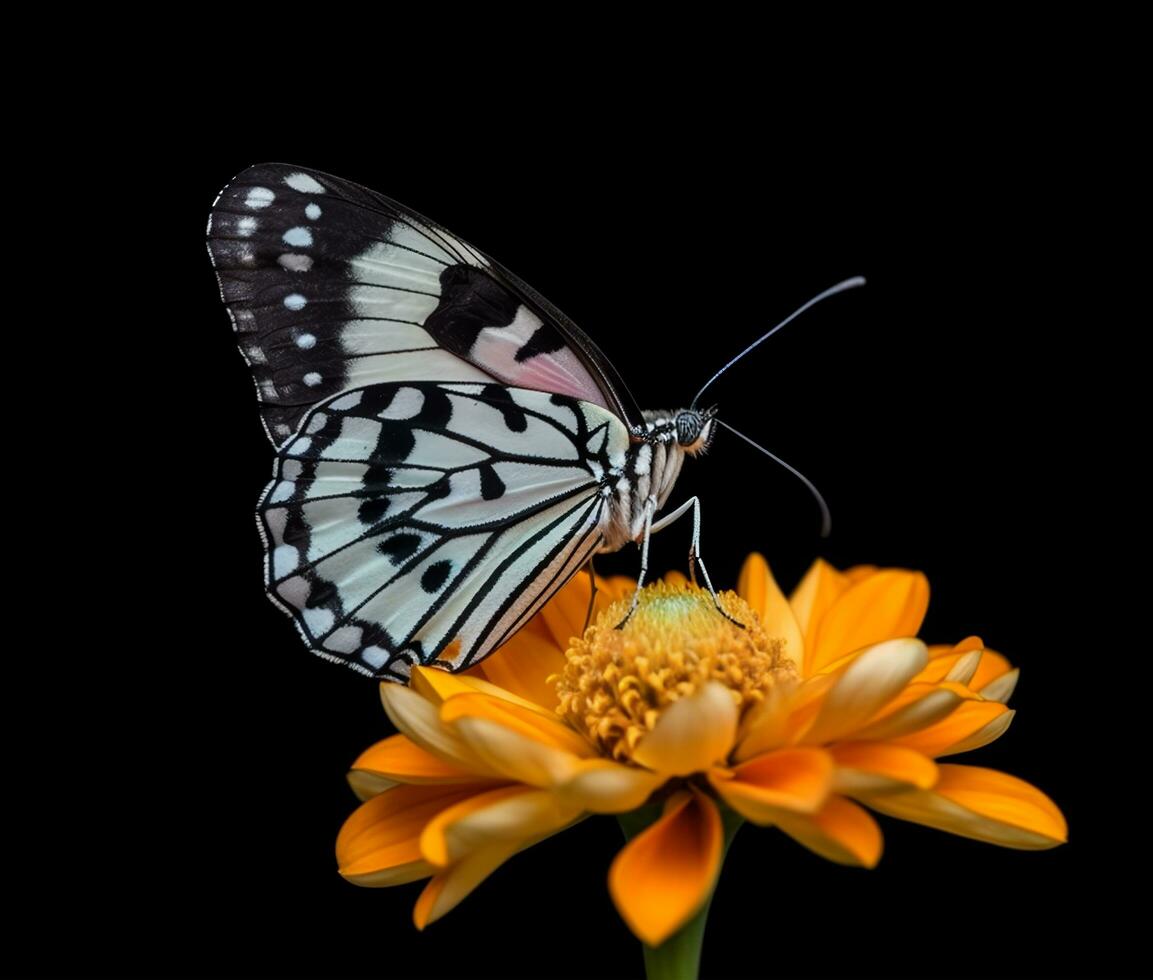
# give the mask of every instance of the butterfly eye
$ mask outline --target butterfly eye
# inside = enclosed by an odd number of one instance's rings
[[[697,411],[681,411],[675,418],[678,442],[682,447],[690,447],[697,441],[701,434],[705,422]]]

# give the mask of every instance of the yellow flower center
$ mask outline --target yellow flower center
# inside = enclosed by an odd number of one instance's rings
[[[641,591],[637,608],[622,630],[615,628],[629,612],[631,596],[611,604],[566,652],[566,667],[555,679],[559,700],[558,712],[576,729],[587,734],[606,755],[627,762],[640,739],[652,730],[664,708],[715,680],[729,687],[742,714],[762,700],[775,685],[795,679],[795,668],[784,655],[784,640],[767,635],[754,611],[732,591],[718,594],[721,606],[735,623],[719,615],[710,593],[695,586],[675,587],[657,582]]]

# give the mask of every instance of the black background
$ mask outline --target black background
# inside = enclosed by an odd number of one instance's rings
[[[1115,235],[1127,221],[1126,163],[1112,116],[1084,103],[1077,77],[1022,74],[980,91],[920,74],[930,58],[886,88],[864,95],[849,79],[799,127],[787,106],[809,80],[797,75],[768,92],[752,74],[703,84],[690,71],[656,89],[641,77],[617,95],[519,93],[502,104],[463,94],[415,112],[328,118],[291,105],[266,118],[220,117],[199,101],[161,134],[140,177],[148,235],[136,241],[131,333],[99,422],[119,448],[80,464],[100,485],[83,624],[55,642],[100,659],[99,671],[52,664],[38,679],[45,706],[23,736],[22,832],[14,836],[13,968],[17,975],[390,977],[634,977],[642,974],[639,947],[611,909],[604,875],[622,840],[611,818],[592,819],[514,858],[445,919],[419,934],[410,922],[419,885],[372,891],[347,886],[334,871],[333,838],[356,802],[343,781],[351,759],[390,730],[371,682],[310,656],[263,593],[253,508],[272,461],[201,240],[208,208],[221,185],[248,164],[274,158],[332,172],[380,190],[441,222],[534,284],[598,341],[646,407],[681,405],[732,354],[812,295],[847,276],[865,274],[870,285],[829,301],[777,335],[712,389],[724,418],[801,469],[823,489],[834,511],[833,537],[819,540],[817,508],[794,478],[722,431],[708,457],[687,465],[675,499],[701,494],[705,555],[716,583],[731,585],[747,551],[764,551],[788,588],[818,554],[841,566],[864,562],[924,569],[934,590],[924,637],[942,643],[978,633],[1022,668],[1015,723],[1000,741],[961,761],[1002,768],[1044,788],[1068,814],[1072,843],[1044,854],[1003,850],[883,818],[887,852],[875,872],[833,867],[771,830],[745,827],[731,851],[708,924],[704,977],[1112,976],[1133,973],[1139,900],[1118,895],[1116,881],[1143,882],[1129,853],[1144,830],[1120,693],[1136,684],[1126,659],[1148,655],[1122,622],[1141,582],[1119,565],[1144,517],[1131,476],[1130,319],[1112,307],[1126,268]],[[655,568],[684,568],[687,523],[654,538]],[[601,570],[636,574],[632,549],[602,563]]]

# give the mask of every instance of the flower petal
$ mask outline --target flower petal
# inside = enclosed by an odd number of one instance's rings
[[[1014,691],[1019,678],[1019,669],[1012,669],[998,676],[987,684],[979,689],[980,695],[986,699],[1006,703]]]
[[[1067,838],[1067,825],[1059,809],[1047,796],[1026,782],[1003,773],[983,768],[945,764],[939,767],[940,777],[933,790],[869,796],[865,799],[870,807],[886,814],[978,840],[1018,849],[1045,849],[1064,843]]]
[[[883,843],[881,832],[876,822],[864,809],[840,797],[834,796],[829,798],[822,810],[813,816],[782,815],[776,824],[789,836],[820,856],[837,863],[873,868],[880,859]]]
[[[777,584],[765,559],[759,553],[752,553],[747,558],[741,570],[738,582],[737,592],[756,612],[767,634],[783,640],[785,657],[791,660],[799,672],[803,666],[804,654],[804,643],[800,627],[788,602]]]
[[[439,813],[426,826],[420,837],[420,851],[425,860],[439,867],[445,867],[463,859],[473,852],[497,843],[540,839],[540,835],[554,832],[580,816],[580,809],[563,805],[553,793],[521,786],[513,786],[494,789],[465,799]]]
[[[854,739],[876,741],[895,739],[928,727],[947,717],[959,707],[967,697],[975,697],[960,685],[935,685],[912,683],[897,696],[879,716],[854,733]]]
[[[552,641],[535,632],[522,629],[483,662],[483,673],[494,685],[523,699],[551,710],[558,703],[555,686],[547,682],[547,678],[562,671],[565,664],[564,651]]]
[[[492,770],[511,780],[538,787],[549,787],[569,782],[580,770],[581,757],[567,750],[534,737],[530,730],[518,730],[489,717],[465,716],[455,720],[455,727],[477,755]]]
[[[928,606],[929,594],[928,581],[922,573],[886,568],[853,584],[840,595],[806,638],[806,676],[820,670],[852,651],[890,639],[916,636]]]
[[[491,771],[480,762],[464,741],[441,720],[437,706],[413,690],[400,684],[383,683],[380,690],[382,702],[390,719],[398,729],[420,747],[450,763],[458,765],[482,776],[491,775]]]
[[[517,695],[483,678],[462,674],[456,674],[437,668],[415,667],[411,675],[411,688],[431,703],[441,705],[450,698],[463,694],[481,694],[514,704],[553,719],[556,715],[551,709]]]
[[[776,822],[781,809],[813,814],[823,806],[831,787],[834,770],[833,760],[825,750],[805,747],[782,749],[746,762],[730,771],[713,771],[709,773],[709,780],[714,789],[731,808],[754,823],[765,825]]]
[[[520,844],[506,841],[480,849],[433,877],[425,887],[414,906],[413,915],[414,924],[421,930],[450,911],[465,898],[498,867],[524,847]]]
[[[485,718],[536,741],[581,757],[592,755],[594,750],[583,737],[563,723],[556,714],[539,712],[535,707],[527,707],[481,693],[455,695],[441,705],[440,719],[446,724],[459,730],[458,720],[464,718]]]
[[[425,825],[440,812],[489,788],[485,786],[397,786],[366,802],[349,816],[337,837],[336,852],[340,873],[355,884],[374,886],[399,884],[425,877],[435,870],[422,856],[418,842]]]
[[[652,730],[640,740],[633,752],[634,761],[654,771],[670,775],[684,775],[707,770],[715,763],[725,758],[732,749],[737,731],[738,713],[732,691],[717,681],[709,681],[700,690],[675,702],[663,710]]]
[[[418,784],[423,783],[446,783],[475,782],[478,774],[426,751],[402,733],[380,741],[361,754],[352,765],[353,772],[382,777],[394,782]]]
[[[837,766],[834,784],[837,791],[843,793],[904,791],[911,788],[922,789],[932,788],[938,777],[937,766],[922,754],[911,749],[884,743],[854,742],[837,744],[830,749]]]
[[[603,759],[589,759],[581,761],[567,781],[551,787],[562,800],[583,810],[595,813],[625,813],[644,805],[648,799],[666,780],[665,775]]]
[[[544,605],[539,613],[547,627],[557,646],[562,652],[569,647],[571,639],[582,635],[588,618],[591,593],[591,584],[587,573],[578,573],[570,578],[568,582]]]
[[[580,812],[564,806],[550,793],[511,787],[468,800],[436,818],[422,836],[421,845],[426,855],[449,862],[449,866],[430,880],[414,907],[414,923],[420,929],[444,915],[458,904],[490,874],[510,857],[568,826],[580,817]]]
[[[814,640],[817,626],[838,598],[850,585],[849,579],[824,560],[819,559],[814,562],[790,597],[790,604],[807,646]]]
[[[807,744],[821,744],[857,731],[902,690],[905,686],[924,666],[927,660],[927,649],[921,641],[914,639],[896,639],[876,644],[856,656],[840,674],[825,698],[810,729],[804,734],[803,739]]]
[[[894,739],[897,743],[932,757],[972,750],[992,741],[1005,732],[1015,713],[999,702],[971,700],[963,703],[947,717],[931,726]]]
[[[613,862],[609,874],[610,893],[619,912],[632,931],[649,946],[658,946],[691,918],[710,897],[721,864],[723,837],[720,815],[714,803],[699,792],[680,792],[667,802],[662,817],[628,842]]]

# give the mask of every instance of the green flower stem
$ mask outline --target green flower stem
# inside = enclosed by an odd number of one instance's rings
[[[699,911],[679,930],[656,948],[642,943],[647,980],[698,980],[705,927],[711,903],[720,874],[718,868],[718,876]],[[655,822],[661,815],[663,809],[659,804],[641,808],[618,818],[626,839],[630,840]],[[722,804],[717,803],[722,817],[724,838],[722,853],[722,864],[730,844],[743,821],[742,817]]]

